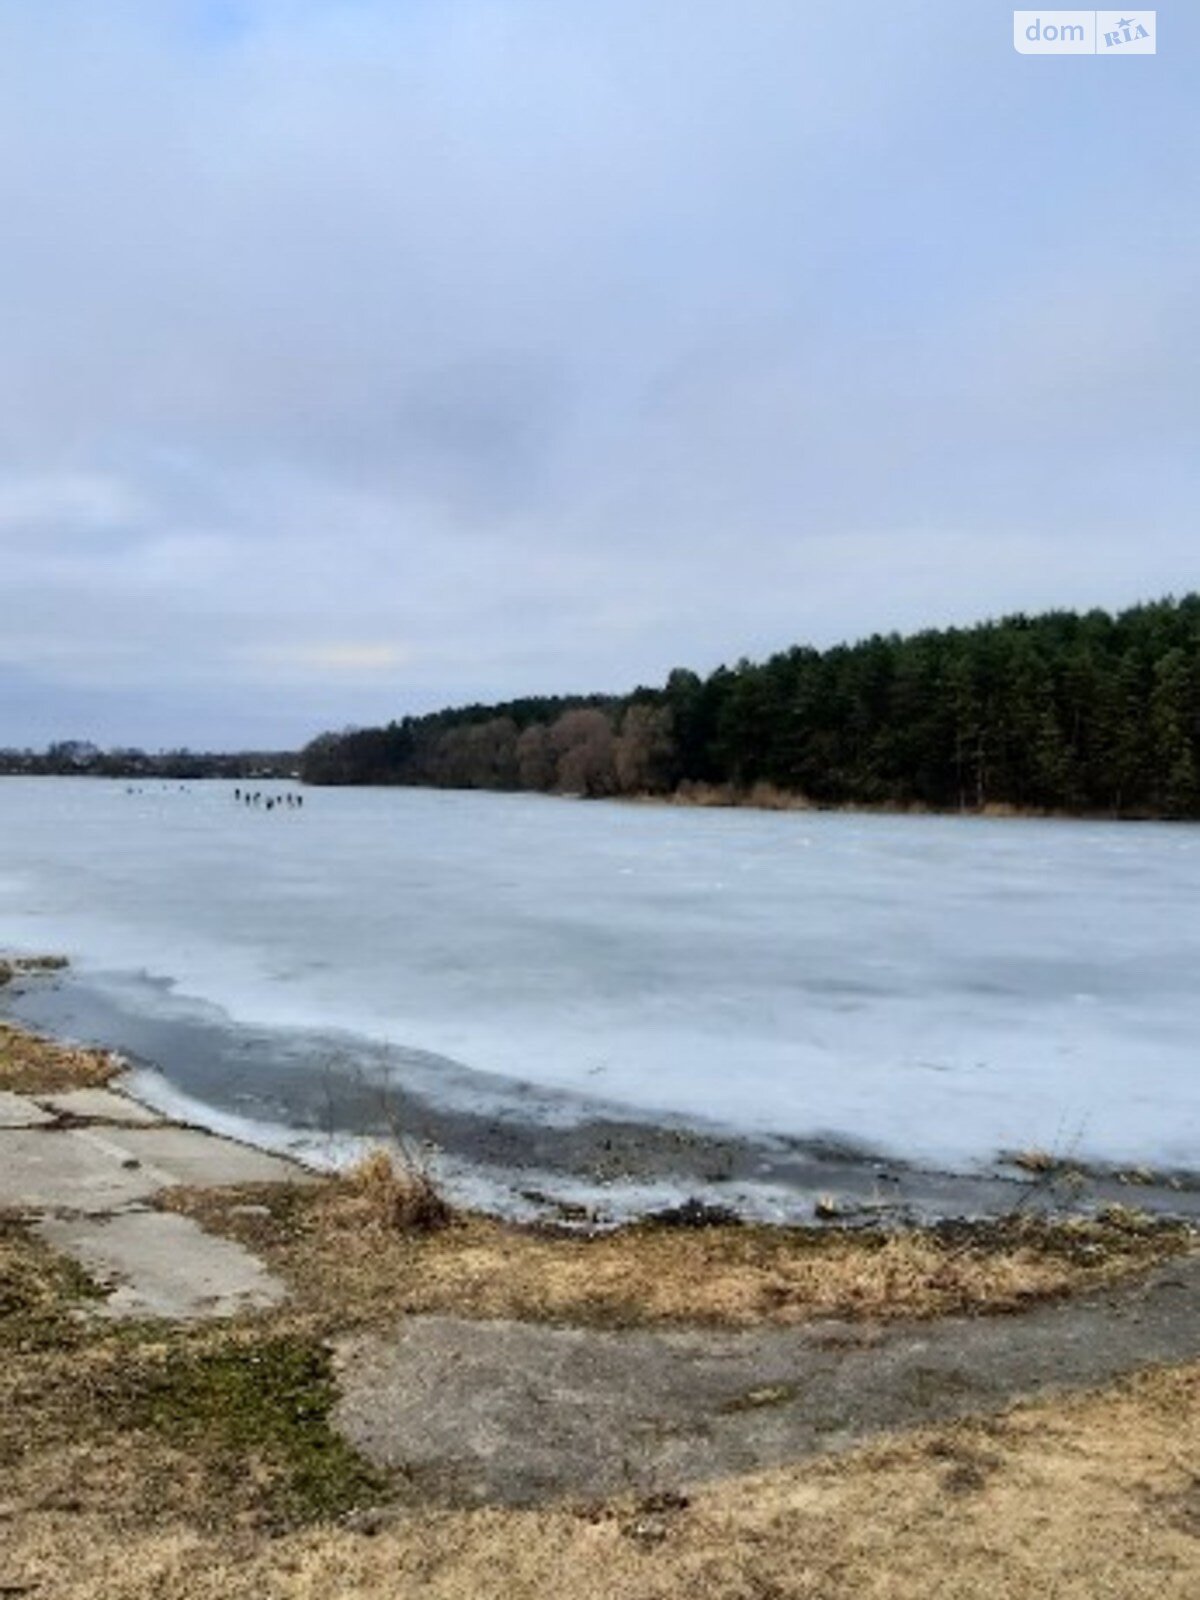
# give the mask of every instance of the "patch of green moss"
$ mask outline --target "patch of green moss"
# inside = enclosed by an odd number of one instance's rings
[[[85,1304],[103,1298],[105,1293],[73,1259],[57,1254],[44,1244],[20,1218],[0,1215],[0,1350],[15,1351],[53,1348],[78,1341],[82,1330],[77,1314]]]
[[[379,1497],[386,1480],[353,1451],[331,1427],[330,1416],[336,1397],[328,1350],[318,1342],[290,1336],[271,1336],[199,1348],[177,1347],[151,1369],[140,1371],[128,1397],[128,1420],[208,1458],[209,1464],[224,1472],[254,1469],[265,1476],[267,1497],[276,1513],[289,1523],[334,1518]]]

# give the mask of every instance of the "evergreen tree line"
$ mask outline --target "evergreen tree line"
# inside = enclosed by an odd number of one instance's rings
[[[316,738],[301,755],[301,776],[313,784],[391,784],[559,792],[591,796],[670,795],[694,799],[978,810],[1007,807],[1145,817],[1200,817],[1200,594],[1135,607],[1114,616],[1100,610],[1011,616],[969,628],[883,636],[825,650],[797,646],[758,664],[744,660],[704,677],[676,668],[661,688],[642,687],[625,697],[592,696],[524,699],[494,706],[474,705]]]

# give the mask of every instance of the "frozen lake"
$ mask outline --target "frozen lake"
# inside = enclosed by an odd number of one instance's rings
[[[1069,1158],[1200,1169],[1200,829],[1193,827],[703,810],[567,802],[543,797],[394,790],[306,790],[304,807],[248,810],[234,801],[232,784],[145,785],[64,779],[0,780],[0,941],[14,948],[68,952],[85,982],[125,1011],[284,1031],[342,1038],[329,1072],[374,1071],[386,1043],[403,1087],[488,1116],[569,1122],[597,1115],[671,1116],[750,1134],[829,1139],[952,1171],[978,1170],[1003,1150],[1040,1146]],[[201,1062],[178,1088],[219,1110],[288,1123],[287,1072],[274,1075],[269,1109],[252,1076],[207,1087]]]

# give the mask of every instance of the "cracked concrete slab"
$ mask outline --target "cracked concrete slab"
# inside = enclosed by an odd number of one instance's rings
[[[149,1203],[162,1190],[180,1185],[222,1186],[254,1182],[309,1182],[313,1177],[290,1161],[198,1130],[165,1124],[152,1113],[110,1091],[89,1089],[27,1097],[6,1093],[0,1103],[0,1210],[41,1213],[33,1226],[50,1245],[74,1258],[111,1293],[94,1307],[97,1314],[113,1318],[152,1317],[186,1320],[222,1317],[275,1305],[285,1298],[286,1288],[255,1255],[237,1242],[207,1234],[193,1219],[152,1209]],[[55,1126],[55,1115],[67,1112],[89,1119],[84,1126]]]
[[[192,1128],[164,1124],[152,1127],[78,1130],[81,1135],[99,1136],[122,1152],[124,1159],[135,1158],[166,1173],[171,1183],[217,1187],[259,1182],[310,1183],[315,1177],[289,1159]]]
[[[54,1120],[53,1115],[43,1110],[35,1100],[10,1091],[0,1091],[0,1130],[32,1128],[49,1124]]]
[[[1200,1256],[1163,1266],[1146,1281],[1007,1318],[953,1319],[885,1328],[833,1323],[749,1331],[661,1330],[604,1331],[430,1316],[410,1317],[392,1335],[347,1338],[337,1347],[341,1396],[335,1419],[348,1440],[377,1464],[401,1469],[417,1497],[455,1503],[529,1503],[565,1496],[665,1489],[788,1463],[815,1453],[841,1449],[880,1431],[988,1412],[1046,1390],[1091,1386],[1154,1363],[1200,1357]]]
[[[221,1186],[253,1182],[308,1181],[308,1175],[286,1160],[193,1130],[163,1125],[133,1128],[110,1126],[67,1129],[21,1128],[0,1132],[0,1207],[76,1211],[98,1215],[146,1200],[163,1188],[179,1185]]]
[[[37,1232],[53,1247],[76,1258],[99,1284],[111,1287],[111,1293],[95,1307],[100,1315],[115,1319],[158,1317],[181,1321],[219,1318],[279,1304],[286,1296],[285,1286],[254,1255],[237,1243],[205,1233],[193,1220],[176,1214],[150,1211],[126,1211],[109,1216],[47,1217],[37,1224]]]
[[[137,1159],[96,1145],[84,1136],[89,1130],[62,1130],[35,1128],[4,1131],[0,1136],[0,1208],[20,1210],[69,1210],[98,1214],[146,1201],[165,1185],[165,1175],[146,1169]]]
[[[37,1094],[36,1099],[38,1104],[53,1113],[70,1115],[88,1119],[126,1125],[161,1125],[164,1121],[162,1116],[124,1095],[102,1088],[82,1088],[53,1094]]]

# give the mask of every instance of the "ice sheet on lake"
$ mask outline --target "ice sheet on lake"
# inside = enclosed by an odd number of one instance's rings
[[[539,797],[397,791],[307,791],[304,809],[246,810],[224,783],[129,792],[121,782],[7,779],[0,786],[0,939],[17,948],[65,950],[86,968],[160,974],[162,1004],[205,1003],[246,1024],[343,1031],[527,1085],[531,1116],[553,1090],[643,1112],[694,1116],[753,1133],[847,1136],[912,1159],[966,1168],[1001,1149],[1040,1145],[1077,1158],[1200,1167],[1200,831],[1193,827],[715,811],[572,803]]]

